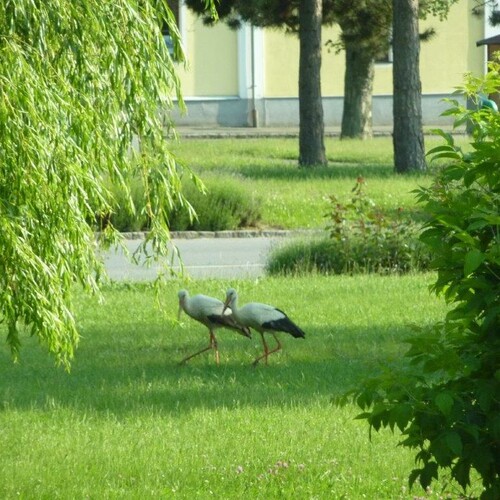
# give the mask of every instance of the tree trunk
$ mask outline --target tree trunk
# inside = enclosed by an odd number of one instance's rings
[[[299,28],[300,50],[299,73],[299,116],[300,120],[299,141],[299,166],[327,165],[324,142],[324,123],[321,90],[321,35],[322,13],[322,0],[300,0],[299,12],[300,24]]]
[[[421,86],[419,68],[419,56],[420,48],[418,18],[418,0],[393,0],[393,105],[394,129],[393,136],[395,171],[399,173],[414,171],[422,171],[426,169],[424,141],[422,125],[421,96]]]
[[[373,57],[369,51],[352,43],[345,43],[346,63],[344,86],[344,99],[341,134],[341,138],[357,138],[364,139],[372,137],[372,96],[374,72],[374,61]]]

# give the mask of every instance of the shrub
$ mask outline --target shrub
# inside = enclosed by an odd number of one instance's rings
[[[207,189],[203,192],[191,180],[184,182],[182,190],[183,194],[198,215],[193,219],[187,206],[177,207],[169,212],[169,224],[170,230],[202,230],[211,231],[236,229],[242,227],[256,226],[261,217],[261,201],[258,197],[251,195],[234,179],[221,178],[204,180]],[[110,221],[116,229],[122,232],[144,231],[149,229],[149,220],[143,205],[143,188],[140,182],[132,183],[131,196],[135,206],[135,211],[128,206],[128,197],[115,187],[113,193],[118,209],[100,220],[100,230]]]
[[[423,263],[428,260],[418,239],[421,227],[407,217],[403,217],[403,212],[401,208],[394,217],[389,217],[367,196],[364,190],[365,184],[364,178],[358,177],[352,191],[352,197],[346,202],[341,202],[334,194],[330,198],[332,209],[327,216],[331,222],[327,227],[330,233],[330,237],[339,243],[339,249],[345,256],[345,260],[351,268],[359,268],[364,270],[389,271],[405,272],[412,268],[415,260]]]
[[[148,217],[143,209],[144,201],[144,190],[140,182],[136,181],[131,184],[131,190],[130,195],[133,202],[135,210],[132,210],[127,204],[129,199],[125,193],[116,187],[113,188],[113,195],[117,204],[118,209],[107,218],[118,231],[123,232],[129,232],[142,231],[149,228],[149,221]]]
[[[266,264],[266,272],[271,275],[284,274],[297,275],[315,272],[326,274],[342,274],[367,273],[371,272],[385,274],[428,270],[430,261],[430,255],[416,237],[408,240],[404,243],[406,249],[401,252],[401,246],[397,245],[391,249],[386,245],[373,245],[368,241],[357,238],[351,240],[347,252],[344,242],[325,237],[308,240],[296,240],[278,247],[272,251]]]
[[[236,228],[255,226],[261,218],[261,200],[257,197],[248,193],[237,180],[220,177],[216,179],[203,179],[206,186],[206,192],[202,192],[191,182],[184,183],[183,194],[195,210],[197,217],[191,220],[186,207],[180,207],[172,212],[169,221],[171,230],[205,230],[212,231],[238,229]]]
[[[335,196],[330,197],[332,208],[327,216],[331,223],[326,227],[330,234],[330,238],[317,239],[312,241],[292,242],[273,251],[267,264],[267,271],[271,274],[300,274],[314,271],[331,274],[365,272],[390,273],[426,270],[430,261],[430,254],[418,238],[422,226],[403,218],[401,209],[395,217],[387,217],[364,192],[364,179],[359,176],[353,189],[351,198],[346,202],[342,202]]]
[[[266,272],[271,275],[284,274],[293,274],[297,275],[316,272],[327,274],[332,274],[340,272],[344,264],[338,261],[337,254],[334,250],[334,243],[329,239],[323,238],[312,240],[297,240],[289,242],[271,251],[271,253],[266,264]]]
[[[456,101],[450,101],[452,106],[447,114],[456,116],[455,124],[471,123],[473,129],[472,152],[465,153],[455,145],[453,136],[440,131],[446,143],[430,151],[434,158],[446,158],[451,162],[439,172],[432,187],[419,190],[419,198],[430,218],[421,237],[433,252],[432,266],[437,272],[437,279],[433,287],[435,294],[442,294],[453,307],[444,320],[410,339],[410,348],[406,355],[411,360],[406,372],[388,373],[369,381],[337,402],[343,403],[353,398],[364,411],[359,417],[366,419],[370,428],[398,427],[403,433],[402,445],[418,450],[415,458],[422,467],[413,470],[410,476],[410,486],[418,479],[423,488],[427,488],[442,470],[450,470],[452,479],[466,491],[471,483],[471,473],[474,469],[481,479],[483,487],[481,499],[500,499],[500,331],[500,142],[500,115],[486,109],[467,110]],[[475,100],[480,92],[490,93],[500,87],[499,65],[493,64],[484,79],[468,78],[462,91],[468,99]]]

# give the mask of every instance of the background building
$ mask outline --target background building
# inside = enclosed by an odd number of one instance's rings
[[[236,32],[222,23],[210,28],[184,5],[179,4],[177,17],[188,62],[186,67],[179,65],[183,93],[187,106],[187,114],[174,114],[174,120],[177,125],[200,126],[251,126],[255,117],[259,126],[299,126],[298,86],[299,42],[297,37],[279,30],[262,29],[245,26]],[[451,8],[447,20],[443,21],[433,17],[421,22],[421,30],[432,26],[437,33],[430,41],[421,43],[420,65],[422,88],[422,109],[424,125],[441,125],[449,123],[451,119],[439,116],[447,106],[441,101],[452,94],[456,87],[461,84],[465,73],[483,74],[486,69],[487,46],[476,46],[477,41],[494,35],[496,31],[487,24],[487,14],[481,17],[472,15],[473,0],[462,0]],[[322,89],[325,126],[339,126],[342,118],[345,52],[335,53],[324,46],[322,67]],[[373,93],[373,125],[392,125],[392,64],[389,59],[376,65]],[[338,27],[323,28],[323,41],[338,39]]]

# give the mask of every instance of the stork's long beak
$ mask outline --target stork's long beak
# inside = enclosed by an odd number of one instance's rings
[[[181,301],[179,301],[178,317],[177,321],[180,322],[181,315],[182,311],[182,308]]]
[[[223,306],[222,314],[226,313],[225,312],[229,307],[229,302],[230,302],[229,298],[227,298],[224,303],[224,308]]]

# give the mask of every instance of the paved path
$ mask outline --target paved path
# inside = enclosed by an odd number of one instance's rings
[[[264,268],[267,257],[271,249],[283,242],[283,235],[270,235],[243,237],[220,236],[216,237],[174,238],[173,243],[178,249],[184,265],[184,271],[194,278],[240,278],[261,276],[264,272]],[[153,280],[162,268],[162,263],[155,263],[150,267],[132,264],[120,248],[118,251],[109,251],[104,254],[104,262],[110,278],[114,280],[141,281]],[[125,239],[125,245],[129,252],[133,253],[142,241],[138,239]],[[180,270],[179,258],[174,258],[172,263],[175,270]]]
[[[263,137],[286,138],[298,138],[299,134],[299,127],[235,127],[213,126],[190,126],[180,125],[175,128],[178,135],[181,139],[200,138],[206,139],[227,138],[250,138]],[[441,125],[427,125],[423,127],[424,134],[430,134],[433,129],[440,128],[451,133],[466,134],[464,126],[454,130],[450,123]],[[373,136],[391,136],[393,131],[392,125],[388,126],[382,126],[378,125],[373,127]],[[326,126],[324,132],[325,137],[339,137],[341,130],[340,126]]]

